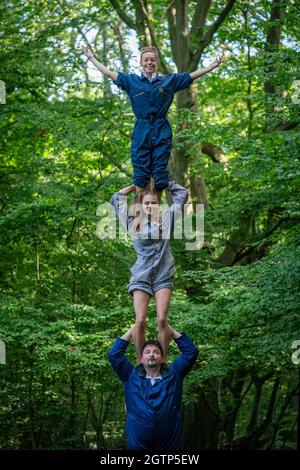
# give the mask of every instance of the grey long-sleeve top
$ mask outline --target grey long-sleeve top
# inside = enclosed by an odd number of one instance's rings
[[[176,270],[173,256],[170,247],[170,239],[173,233],[175,221],[183,212],[183,207],[188,198],[188,191],[173,180],[166,189],[172,193],[173,202],[164,215],[158,224],[150,224],[146,217],[141,224],[141,231],[137,234],[131,235],[133,239],[133,246],[137,255],[137,259],[131,270],[133,278],[142,281],[153,281],[158,282],[165,279],[170,279],[174,274]],[[127,198],[123,193],[117,192],[112,197],[110,202],[114,208],[119,219],[124,228],[130,233],[131,231],[134,216],[128,215]]]

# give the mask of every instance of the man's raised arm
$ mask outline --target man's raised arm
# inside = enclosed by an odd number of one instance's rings
[[[181,333],[177,332],[174,328],[170,327],[172,331],[172,336],[175,341],[181,352],[181,355],[173,362],[171,366],[179,377],[184,378],[191,369],[195,362],[197,358],[198,354],[198,349],[191,340],[186,333]]]
[[[131,339],[133,327],[121,337],[117,337],[115,341],[108,354],[110,363],[122,382],[126,382],[128,379],[133,369],[133,365],[130,362],[125,356],[125,352]]]

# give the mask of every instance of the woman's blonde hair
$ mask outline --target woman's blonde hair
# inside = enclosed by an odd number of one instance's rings
[[[142,56],[144,53],[151,52],[155,54],[156,58],[157,61],[158,59],[158,51],[156,47],[152,46],[146,46],[141,49],[140,56],[140,61],[142,60]]]
[[[155,187],[155,183],[152,177],[146,188],[138,192],[135,197],[129,209],[129,215],[134,216],[132,229],[133,233],[140,232],[141,228],[141,223],[143,219],[144,214],[143,213],[142,205],[144,197],[149,194],[157,197],[159,204],[160,202],[160,194],[156,191]]]

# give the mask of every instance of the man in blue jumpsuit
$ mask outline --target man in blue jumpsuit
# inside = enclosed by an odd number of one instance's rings
[[[173,100],[175,93],[190,86],[194,80],[208,73],[225,61],[223,56],[218,58],[206,67],[192,72],[174,73],[162,76],[156,74],[158,62],[158,50],[154,47],[144,47],[141,51],[140,64],[142,68],[141,75],[120,73],[112,71],[98,61],[87,47],[82,48],[87,57],[97,68],[101,73],[111,79],[122,89],[126,92],[129,97],[133,111],[137,119],[132,136],[131,156],[134,173],[133,181],[138,191],[146,187],[152,175],[156,185],[156,189],[160,191],[167,187],[169,179],[167,167],[170,155],[172,143],[172,132],[170,124],[167,118],[167,113]]]
[[[191,369],[196,360],[198,353],[197,349],[185,332],[181,334],[170,327],[170,333],[182,353],[169,367],[162,362],[162,352],[160,344],[156,341],[147,341],[142,348],[142,360],[138,366],[134,367],[125,356],[125,352],[132,336],[132,327],[122,338],[117,337],[109,353],[109,359],[113,368],[123,383],[127,413],[126,422],[126,430],[128,442],[128,449],[146,451],[174,451],[181,448],[182,421],[181,416],[181,407],[183,379]]]

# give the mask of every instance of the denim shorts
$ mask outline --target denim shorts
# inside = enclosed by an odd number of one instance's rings
[[[139,290],[143,291],[147,293],[151,296],[154,296],[155,293],[164,288],[169,288],[172,292],[173,290],[173,280],[171,277],[170,279],[162,280],[161,281],[152,283],[144,281],[140,281],[133,278],[128,286],[128,291],[132,296],[134,290]]]

